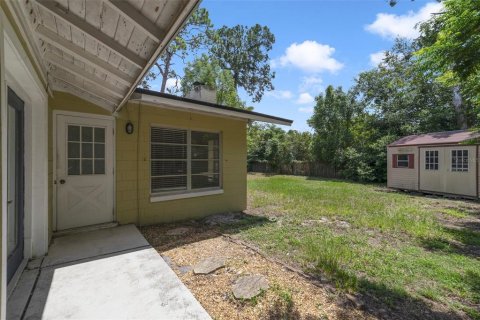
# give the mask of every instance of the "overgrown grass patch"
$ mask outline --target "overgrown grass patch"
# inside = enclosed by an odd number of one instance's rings
[[[240,234],[267,251],[304,266],[307,271],[328,276],[341,290],[362,292],[373,295],[388,305],[394,305],[400,300],[420,304],[426,298],[453,310],[462,310],[473,317],[479,312],[480,294],[480,262],[477,250],[480,246],[480,235],[477,230],[466,227],[456,228],[444,225],[438,215],[445,214],[460,220],[468,216],[470,221],[479,217],[474,213],[480,206],[470,202],[468,215],[462,208],[463,202],[444,199],[433,199],[388,191],[380,185],[367,185],[342,181],[283,176],[249,178],[249,207],[254,208],[274,206],[284,213],[279,221],[244,229]]]

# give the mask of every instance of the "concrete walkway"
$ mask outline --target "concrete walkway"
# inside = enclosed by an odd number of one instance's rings
[[[134,225],[128,225],[119,227],[73,234],[54,239],[47,256],[42,259],[31,261],[9,299],[7,309],[7,319],[212,319],[155,250],[148,243]]]

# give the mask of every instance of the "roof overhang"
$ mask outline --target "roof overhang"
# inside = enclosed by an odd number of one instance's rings
[[[124,0],[36,0],[25,1],[8,0],[7,5],[34,58],[38,63],[42,78],[47,80],[49,89],[68,92],[100,106],[112,112],[118,111],[126,102],[141,80],[198,5],[201,0],[152,0],[146,1]]]
[[[251,111],[224,106],[190,99],[143,89],[137,89],[132,95],[130,101],[169,109],[187,111],[196,113],[212,115],[227,118],[233,118],[248,121],[258,121],[282,125],[290,126],[294,121],[287,119]]]

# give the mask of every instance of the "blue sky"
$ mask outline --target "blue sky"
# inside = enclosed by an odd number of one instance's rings
[[[435,1],[419,0],[414,1],[402,0],[393,8],[389,6],[386,0],[327,0],[295,1],[279,0],[275,1],[233,0],[203,0],[201,6],[208,9],[213,24],[218,28],[224,25],[231,26],[238,24],[251,25],[257,23],[268,26],[275,36],[276,41],[270,54],[272,68],[277,73],[274,81],[275,91],[266,94],[261,102],[253,104],[248,96],[241,92],[241,97],[254,107],[255,111],[287,118],[294,120],[292,128],[300,131],[309,130],[306,120],[310,117],[314,105],[313,98],[329,85],[342,86],[346,89],[353,85],[353,80],[359,72],[369,69],[382,58],[382,50],[387,50],[391,47],[396,36],[412,38],[417,34],[414,25],[419,21],[427,19],[432,12],[438,12],[442,6]],[[177,68],[180,72],[183,67],[177,63]],[[158,88],[158,84],[153,83],[152,89]]]

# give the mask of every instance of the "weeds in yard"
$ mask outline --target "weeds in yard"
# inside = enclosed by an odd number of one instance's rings
[[[249,204],[251,208],[275,207],[284,214],[280,223],[267,223],[243,230],[240,235],[254,242],[263,249],[287,260],[305,266],[310,272],[328,276],[340,288],[347,291],[357,291],[372,295],[390,307],[401,305],[408,309],[428,310],[422,299],[427,299],[441,304],[449,310],[463,311],[473,318],[477,318],[479,313],[480,291],[480,262],[479,258],[480,234],[478,230],[480,205],[470,202],[431,199],[400,193],[382,192],[382,186],[368,185],[333,180],[311,179],[298,177],[273,176],[249,180]],[[454,218],[459,228],[443,224],[442,215]],[[441,315],[431,311],[434,318]]]

